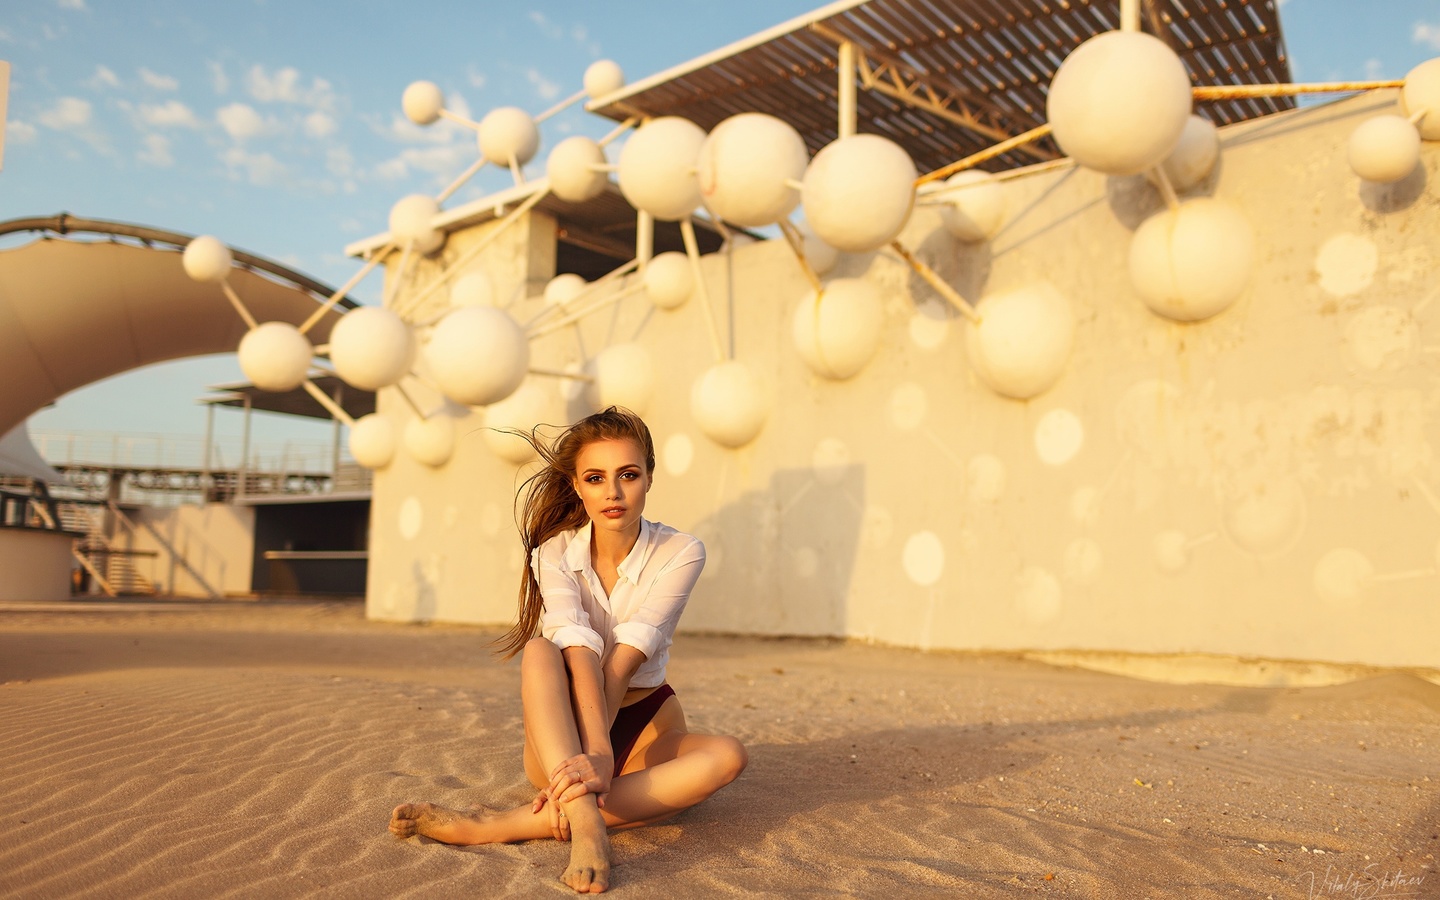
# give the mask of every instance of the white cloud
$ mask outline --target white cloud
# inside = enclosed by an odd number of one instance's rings
[[[272,132],[276,127],[274,122],[263,117],[252,107],[246,104],[236,102],[223,107],[216,112],[216,120],[232,139],[239,141],[244,141]]]
[[[0,42],[7,43],[14,43],[14,37],[8,29],[0,28]]]
[[[560,93],[560,86],[544,77],[536,68],[532,67],[525,71],[526,77],[536,89],[541,99],[548,100],[554,99]]]
[[[404,148],[397,156],[377,164],[372,173],[375,177],[385,180],[396,180],[407,177],[413,170],[435,175],[438,183],[447,183],[474,161],[476,154],[474,148],[469,145]]]
[[[92,107],[88,101],[73,97],[60,97],[53,107],[41,113],[38,118],[41,124],[56,130],[77,130],[90,123]]]
[[[1379,58],[1370,58],[1365,61],[1364,66],[1364,76],[1366,80],[1378,80],[1382,78],[1384,73],[1384,64]]]
[[[149,87],[158,90],[171,91],[179,89],[179,81],[174,77],[159,74],[143,66],[138,73],[142,82]]]
[[[250,153],[240,147],[232,147],[222,153],[220,159],[226,166],[232,178],[245,177],[252,185],[263,186],[273,185],[286,174],[286,167],[270,153]]]
[[[18,120],[10,120],[5,123],[6,141],[13,143],[20,144],[32,142],[37,136],[37,129],[31,124]]]
[[[160,105],[143,104],[138,107],[138,114],[141,120],[149,125],[157,127],[179,127],[198,128],[201,124],[188,106],[176,100],[172,100]]]
[[[78,10],[82,11],[86,9],[86,5],[85,0],[56,0],[56,5],[63,9]]]
[[[211,76],[211,82],[214,93],[223,95],[229,91],[230,81],[222,65],[218,62],[211,61],[208,64]]]
[[[310,113],[304,118],[303,125],[305,132],[312,137],[323,138],[332,134],[339,128],[336,120],[326,112],[317,110]]]
[[[407,176],[409,170],[402,158],[396,157],[378,164],[373,171],[374,176],[383,180],[398,180]]]
[[[171,167],[175,161],[170,149],[171,145],[169,139],[162,135],[156,134],[148,134],[142,140],[143,148],[137,155],[137,159],[141,162],[158,167]]]
[[[528,14],[531,20],[548,39],[557,40],[563,37],[563,30],[558,26],[550,22],[546,16],[541,12],[537,10],[533,10]]]
[[[247,74],[246,83],[250,96],[261,103],[286,103],[306,106],[316,109],[329,111],[335,107],[335,98],[332,86],[327,80],[317,77],[312,79],[308,88],[302,84],[300,73],[294,67],[286,67],[271,73],[259,65],[254,65]]]
[[[472,67],[467,70],[467,79],[469,84],[476,89],[482,89],[487,84],[487,76]]]
[[[332,174],[338,177],[345,178],[352,177],[355,173],[353,155],[348,148],[341,146],[327,148],[326,155],[326,169]]]
[[[1428,23],[1421,21],[1414,24],[1412,32],[1412,39],[1414,43],[1426,45],[1434,49],[1440,50],[1440,23]]]
[[[115,88],[120,86],[120,81],[117,75],[108,67],[101,65],[97,65],[95,73],[85,82],[86,86],[96,89],[108,87]]]

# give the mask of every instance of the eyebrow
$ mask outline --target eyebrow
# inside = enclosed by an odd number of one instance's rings
[[[595,467],[591,467],[581,472],[581,476],[593,473],[605,474],[606,470]],[[629,470],[640,470],[639,464],[626,464],[615,471],[622,472]]]

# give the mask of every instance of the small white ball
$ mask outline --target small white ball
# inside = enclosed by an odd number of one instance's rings
[[[818,296],[812,291],[798,304],[792,323],[793,340],[801,358],[817,374],[830,379],[844,380],[859,372],[873,357],[879,346],[884,317],[879,288],[863,279],[842,278],[829,282]]]
[[[586,386],[586,398],[591,408],[598,411],[613,405],[626,408],[643,416],[654,394],[654,369],[650,352],[639,343],[621,343],[606,348],[596,355],[585,368],[594,380]]]
[[[1182,61],[1161,39],[1141,32],[1109,31],[1086,40],[1065,59],[1052,80],[1047,97],[1047,116],[1055,139],[1063,151],[1081,165],[1111,175],[1133,175],[1160,164],[1177,144],[1192,110],[1192,84]]]
[[[607,164],[603,149],[596,141],[584,136],[576,135],[565,139],[555,146],[547,158],[546,171],[552,192],[561,199],[571,203],[582,203],[601,194],[608,183],[608,173],[595,167]]]
[[[471,269],[455,279],[451,287],[450,298],[453,307],[487,307],[495,305],[494,288],[488,273],[480,269]]]
[[[647,294],[654,306],[663,310],[674,310],[683,305],[690,297],[695,287],[692,267],[686,254],[675,251],[669,251],[655,256],[646,265],[643,278]]]
[[[395,312],[379,307],[360,307],[345,313],[335,325],[330,335],[329,350],[330,359],[340,377],[349,384],[363,390],[373,391],[395,384],[409,371],[415,352],[414,336],[407,324]]]
[[[451,312],[437,324],[425,349],[425,357],[438,386],[447,397],[462,405],[479,406],[491,404],[511,394],[525,378],[529,364],[529,345],[521,328],[506,312],[492,307],[465,307]]]
[[[553,278],[547,283],[543,293],[544,300],[547,305],[565,307],[588,288],[588,284],[581,275],[573,273],[564,273]]]
[[[397,438],[394,426],[390,420],[378,414],[371,414],[356,420],[350,431],[348,445],[352,458],[363,467],[374,470],[386,468],[393,459],[397,446]]]
[[[1426,114],[1417,126],[1423,139],[1430,141],[1440,140],[1440,56],[1421,63],[1407,73],[1401,93],[1401,106],[1407,118],[1423,110]]]
[[[1161,211],[1144,222],[1133,234],[1129,257],[1129,269],[1132,282],[1148,307],[1159,315],[1179,321],[1199,321],[1215,315],[1233,305],[1247,287],[1255,261],[1255,233],[1245,215],[1227,201],[1202,197],[1185,201],[1178,209]]]
[[[1039,281],[1018,289],[985,297],[976,306],[978,322],[970,322],[967,335],[968,357],[975,372],[991,389],[1004,396],[1024,400],[1037,396],[1050,388],[1064,372],[1074,344],[1075,320],[1069,301],[1047,281]]]
[[[1420,160],[1421,142],[1419,131],[1405,117],[1388,114],[1373,117],[1362,123],[1352,132],[1347,145],[1348,162],[1356,175],[1365,180],[1378,183],[1392,183],[1403,179],[1414,171]]]
[[[522,385],[508,397],[486,408],[483,418],[484,424],[483,439],[496,455],[516,465],[524,465],[537,457],[533,444],[511,431],[530,433],[537,424],[554,421],[552,392],[543,389],[532,381]]]
[[[444,107],[444,96],[439,87],[432,82],[422,80],[411,83],[402,94],[402,109],[409,120],[418,125],[431,125],[438,119]]]
[[[662,221],[675,221],[691,214],[701,203],[700,187],[694,173],[700,149],[705,139],[705,132],[689,120],[673,116],[655,118],[641,127],[628,138],[620,153],[617,172],[620,190],[630,204]]]
[[[407,422],[403,432],[403,443],[410,456],[425,465],[435,468],[443,466],[451,459],[455,448],[456,438],[455,418],[442,410],[426,418],[416,417]]]
[[[946,203],[939,208],[942,221],[948,231],[959,240],[970,243],[982,242],[993,238],[1003,225],[1006,208],[1006,197],[1003,185],[988,172],[971,169],[960,172],[945,181],[945,190],[941,195]]]
[[[391,237],[403,248],[407,243],[412,245],[414,251],[423,254],[432,253],[444,244],[445,234],[431,224],[441,211],[440,203],[433,196],[422,194],[412,194],[402,198],[392,206],[388,221]]]
[[[1209,119],[1196,115],[1191,115],[1184,126],[1177,144],[1160,166],[1175,192],[1183,192],[1203,182],[1210,174],[1219,158],[1220,148],[1217,128]],[[1146,176],[1153,184],[1156,179],[1153,169],[1146,172]]]
[[[744,113],[722,120],[700,146],[697,175],[704,204],[718,218],[742,227],[757,228],[771,225],[788,216],[800,201],[799,192],[788,183],[802,179],[809,160],[808,151],[803,138],[793,126],[773,116],[760,113]]]
[[[272,321],[259,324],[243,336],[238,348],[238,360],[243,373],[254,385],[262,390],[274,392],[287,392],[298,388],[306,379],[313,356],[313,347],[307,338],[294,326],[284,322]]]
[[[481,154],[489,163],[504,168],[509,168],[512,158],[519,165],[524,165],[534,156],[540,145],[539,130],[533,118],[526,112],[516,107],[499,107],[489,112],[479,123],[477,142]]]
[[[190,240],[182,254],[182,265],[187,275],[196,282],[217,283],[226,280],[233,261],[233,255],[230,249],[216,238],[208,235],[203,235]]]
[[[798,229],[802,238],[802,253],[813,271],[818,275],[823,276],[832,271],[839,261],[840,251],[828,244],[816,235],[807,223],[801,225]]]
[[[739,361],[733,360],[719,363],[706,370],[694,383],[691,394],[691,414],[700,430],[714,442],[724,447],[737,448],[749,443],[759,434],[768,415],[768,406],[759,379],[749,368]]]
[[[817,153],[805,172],[802,194],[806,220],[817,236],[837,250],[859,253],[874,250],[894,240],[907,222],[913,206],[916,169],[906,150],[886,138],[869,134],[857,134],[831,143]]]
[[[591,64],[586,70],[583,77],[583,88],[589,98],[594,100],[624,88],[625,82],[623,71],[617,63],[608,59],[602,59]]]

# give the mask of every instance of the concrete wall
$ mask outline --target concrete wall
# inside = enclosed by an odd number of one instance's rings
[[[74,535],[44,531],[34,529],[0,528],[0,601],[62,601],[71,598],[71,570],[75,567],[71,551]]]
[[[142,508],[126,512],[137,527],[127,546],[124,531],[118,541],[129,549],[155,551],[159,555],[151,562],[136,563],[147,576],[152,576],[158,593],[183,596],[242,595],[250,593],[254,550],[255,512],[253,508],[219,504],[205,504],[163,508]]]
[[[752,243],[703,261],[723,340],[767,379],[774,410],[758,439],[738,452],[714,446],[689,419],[690,384],[712,359],[696,298],[676,312],[652,311],[642,295],[532,345],[535,365],[574,367],[610,343],[637,339],[653,354],[656,395],[645,411],[662,456],[648,515],[702,536],[710,558],[683,627],[770,634],[844,635],[915,647],[1195,652],[1440,667],[1440,473],[1433,451],[1440,434],[1440,206],[1435,197],[1440,148],[1427,143],[1418,175],[1386,191],[1360,184],[1345,164],[1344,139],[1365,116],[1393,109],[1394,94],[1380,92],[1222,131],[1223,159],[1207,190],[1238,205],[1256,228],[1258,263],[1246,296],[1206,323],[1182,325],[1153,316],[1130,285],[1126,265],[1131,231],[1162,202],[1144,182],[1058,168],[1008,181],[1009,221],[993,242],[973,248],[953,241],[930,208],[918,208],[901,239],[968,298],[1047,279],[1073,303],[1079,328],[1069,368],[1054,388],[1027,403],[1001,398],[978,381],[967,364],[964,319],[890,251],[844,259],[835,275],[861,276],[883,287],[887,300],[882,348],[868,367],[844,383],[813,376],[791,346],[791,315],[808,286],[783,242]],[[511,620],[520,562],[510,507],[519,472],[490,453],[472,414],[449,466],[431,470],[402,454],[375,479],[368,612],[372,617],[502,623]],[[516,235],[480,257],[505,296],[537,292],[544,277]],[[543,378],[558,420],[583,412],[572,387]],[[402,423],[411,414],[392,389],[381,392],[381,411]],[[540,307],[533,299],[511,308],[522,323]],[[451,236],[452,259],[480,232]]]

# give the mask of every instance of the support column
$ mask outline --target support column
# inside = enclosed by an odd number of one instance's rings
[[[243,411],[242,445],[239,463],[237,470],[237,484],[235,497],[242,500],[246,494],[249,464],[252,408],[251,397],[247,393],[244,398]]]
[[[853,43],[846,41],[840,44],[837,63],[838,138],[843,138],[856,134],[857,124],[856,75],[856,49]]]

